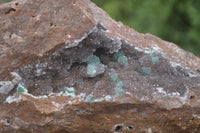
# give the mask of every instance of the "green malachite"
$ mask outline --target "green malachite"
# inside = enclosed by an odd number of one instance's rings
[[[119,64],[124,65],[128,64],[128,60],[126,56],[122,53],[120,52],[116,52],[115,54],[114,52],[113,59],[113,60],[118,62]]]
[[[98,57],[94,55],[93,55],[89,58],[88,63],[88,64],[99,65],[100,64],[100,60],[99,57]]]
[[[101,64],[99,57],[98,57],[94,55],[92,55],[89,59],[87,63],[87,75],[92,77],[96,75],[98,72],[97,73],[98,65]]]
[[[119,64],[124,65],[128,63],[128,60],[126,56],[120,56],[118,59],[118,63],[121,63]]]
[[[124,56],[124,54],[120,52],[116,52],[115,54],[114,52],[113,59],[113,60],[118,61],[119,57]]]
[[[114,82],[118,82],[119,80],[117,73],[110,73],[109,75],[111,80]]]
[[[94,76],[96,74],[97,70],[97,66],[93,64],[88,64],[87,67],[87,75],[92,76]]]
[[[94,100],[94,96],[92,95],[88,95],[88,97],[86,99],[87,102],[92,103]]]
[[[145,75],[150,75],[151,73],[151,68],[147,67],[142,67],[142,70]]]
[[[125,95],[124,94],[124,90],[123,89],[115,88],[115,93],[121,96]]]
[[[116,88],[118,89],[122,89],[123,88],[123,84],[120,80],[118,83],[117,81]]]
[[[74,88],[67,88],[67,92],[72,94],[76,93],[75,92]]]
[[[156,57],[152,57],[152,62],[154,65],[159,63],[159,57],[155,56]]]
[[[17,89],[17,92],[23,93],[26,92],[24,88],[21,86],[20,85]]]

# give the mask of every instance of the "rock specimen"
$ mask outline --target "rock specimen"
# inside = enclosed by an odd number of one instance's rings
[[[33,133],[37,132],[46,133],[90,133],[126,132],[169,133],[174,132],[179,133],[200,132],[200,59],[196,57],[192,54],[184,51],[174,44],[162,40],[150,34],[141,34],[125,26],[121,23],[113,20],[102,10],[88,0],[16,0],[11,2],[0,5],[0,118],[0,132],[5,133],[19,133],[28,132]]]

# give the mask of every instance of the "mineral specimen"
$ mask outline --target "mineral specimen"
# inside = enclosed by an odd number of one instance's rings
[[[0,132],[5,133],[41,132],[42,133],[61,133],[63,132],[76,133],[142,132],[153,133],[159,132],[168,133],[174,132],[179,133],[200,132],[200,75],[199,71],[200,59],[189,53],[181,49],[173,43],[164,41],[157,37],[150,34],[141,34],[119,22],[114,21],[102,10],[88,0],[14,0],[14,1],[0,5],[0,111]]]

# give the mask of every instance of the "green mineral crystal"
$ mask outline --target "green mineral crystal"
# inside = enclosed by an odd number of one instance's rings
[[[123,85],[122,81],[120,81],[116,83],[115,92],[117,94],[121,96],[125,95],[124,94]]]
[[[28,92],[27,91],[23,86],[19,85],[17,89],[17,92],[22,93]]]
[[[90,103],[92,103],[94,100],[94,96],[91,94],[87,96],[86,101]]]
[[[113,60],[117,61],[119,64],[123,65],[127,65],[128,64],[128,60],[126,56],[122,53],[120,52],[116,52],[113,56]]]
[[[119,62],[117,63],[120,63],[122,65],[128,64],[128,60],[126,56],[122,55],[124,56],[120,56],[117,61]]]
[[[71,88],[67,88],[67,93],[71,94],[75,94],[75,91],[73,87],[69,87]]]
[[[124,91],[123,89],[115,88],[115,93],[118,95],[123,96],[125,92]]]
[[[154,64],[158,64],[159,62],[159,57],[155,56],[156,57],[152,57],[152,63]]]
[[[113,60],[118,61],[119,57],[124,56],[124,54],[120,52],[116,52],[115,54],[114,52],[113,59]]]
[[[142,67],[142,70],[145,75],[150,75],[151,73],[151,68],[147,67]]]
[[[93,64],[88,64],[87,67],[87,75],[88,75],[92,77],[96,74],[97,70],[97,66]]]
[[[122,81],[120,81],[116,83],[116,88],[118,89],[122,89],[123,88],[123,84]]]
[[[89,64],[97,65],[100,64],[100,60],[99,57],[98,57],[94,55],[93,55],[89,58],[88,63]]]
[[[118,82],[119,80],[117,73],[112,72],[112,73],[109,74],[110,79],[114,82]]]

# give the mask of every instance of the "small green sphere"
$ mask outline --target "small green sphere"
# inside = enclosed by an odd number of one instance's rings
[[[117,63],[120,63],[122,65],[128,64],[128,60],[126,56],[122,55],[124,56],[120,56],[117,61],[119,62]]]
[[[115,54],[114,52],[113,59],[113,60],[118,61],[119,57],[124,56],[124,54],[120,52],[116,52]]]
[[[98,57],[94,55],[93,55],[89,58],[88,63],[88,64],[99,65],[100,64],[100,60],[99,57]]]
[[[110,73],[109,75],[110,79],[114,82],[118,82],[119,80],[117,73]]]
[[[151,68],[147,67],[142,67],[142,70],[145,75],[150,75],[151,73]]]

